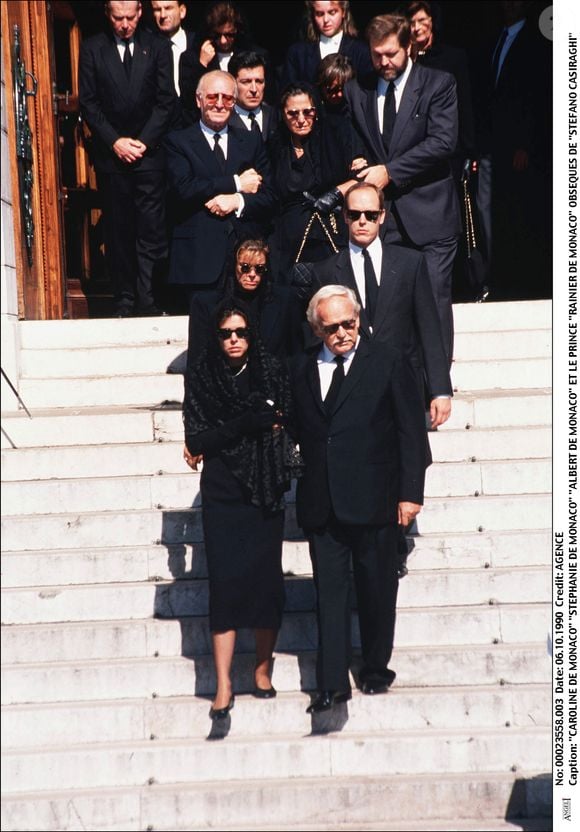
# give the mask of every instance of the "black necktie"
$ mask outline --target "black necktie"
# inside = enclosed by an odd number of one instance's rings
[[[127,77],[130,78],[131,72],[132,60],[133,60],[130,49],[130,39],[123,39],[123,43],[125,48],[123,59],[123,64]]]
[[[257,121],[257,116],[255,112],[249,112],[248,115],[249,121],[250,119],[251,128],[250,128],[252,132],[256,132],[261,135],[261,131],[259,125]]]
[[[385,150],[388,153],[392,137],[396,117],[396,113],[394,89],[394,83],[388,83],[384,101],[382,139]]]
[[[492,72],[493,82],[494,87],[497,85],[499,64],[501,53],[503,49],[505,42],[507,38],[508,32],[506,28],[504,28],[493,56],[492,68]]]
[[[218,133],[214,133],[214,153],[219,166],[222,172],[225,172],[226,166],[226,161],[224,153],[222,148],[219,143],[222,136]]]
[[[339,395],[341,386],[345,376],[344,365],[345,357],[341,355],[335,357],[334,361],[336,365],[332,376],[331,383],[324,401],[324,407],[327,415],[331,415],[333,411]]]
[[[369,323],[372,327],[376,310],[378,293],[378,285],[376,276],[371,257],[367,249],[363,249],[362,253],[364,262],[365,292],[365,309]]]

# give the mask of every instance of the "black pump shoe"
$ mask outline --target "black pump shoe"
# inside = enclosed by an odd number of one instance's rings
[[[272,685],[269,689],[264,689],[256,687],[254,690],[252,695],[256,698],[263,699],[268,699],[275,698],[277,694],[276,690]]]
[[[213,706],[210,708],[209,715],[212,720],[219,720],[224,719],[233,708],[235,703],[235,697],[236,696],[232,695],[228,704],[226,707],[219,709],[215,709]]]

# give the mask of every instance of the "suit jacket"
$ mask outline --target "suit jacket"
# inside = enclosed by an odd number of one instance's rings
[[[250,131],[229,127],[226,172],[222,173],[214,155],[198,123],[182,130],[173,131],[166,137],[167,173],[172,231],[169,282],[196,285],[214,283],[222,272],[228,251],[243,237],[262,237],[275,201],[270,182],[270,166],[263,142],[260,137]],[[234,175],[250,168],[256,169],[264,178],[257,194],[244,194],[245,207],[242,216],[215,217],[205,207],[205,203],[216,195],[236,193]]]
[[[408,358],[417,378],[419,390],[423,389],[424,372],[431,397],[438,395],[452,395],[452,389],[439,320],[430,282],[423,256],[416,251],[398,246],[383,244],[382,268],[377,307],[372,336],[365,310],[361,308],[361,333],[365,337],[384,342],[402,351]],[[325,284],[337,284],[351,287],[361,302],[352,268],[348,248],[320,263],[313,264],[313,292]]]
[[[164,169],[164,158],[161,143],[173,116],[176,98],[173,79],[171,45],[164,39],[146,30],[136,29],[131,75],[128,80],[112,33],[100,33],[82,42],[79,63],[79,90],[81,113],[92,131],[91,148],[96,169],[104,173],[141,171]],[[113,152],[112,146],[119,137],[131,137],[143,141],[148,149],[143,159],[131,165],[121,162]]]
[[[278,123],[275,109],[270,105],[265,102],[261,104],[262,112],[262,138],[267,143],[272,137],[276,130]],[[232,126],[244,130],[248,129],[239,114],[234,110],[228,123]]]
[[[423,409],[410,366],[401,354],[384,343],[366,341],[361,338],[332,413],[327,417],[321,398],[316,351],[304,353],[290,361],[290,376],[295,405],[297,438],[305,464],[305,471],[297,486],[297,520],[304,529],[320,528],[327,522],[331,509],[340,523],[358,525],[381,525],[397,521],[397,502],[408,501],[422,504],[425,472],[426,432]]]
[[[462,229],[458,199],[449,161],[456,149],[458,132],[458,121],[456,83],[451,74],[414,64],[406,84],[396,118],[388,155],[383,146],[377,115],[377,76],[367,83],[350,81],[345,85],[345,94],[352,123],[364,146],[368,164],[385,164],[392,180],[386,190],[387,208],[394,202],[404,228],[414,244],[419,246],[458,235]]]
[[[282,73],[282,88],[290,84],[306,83],[315,84],[321,60],[319,41],[299,41],[289,47]],[[348,35],[343,35],[338,53],[349,58],[356,72],[358,79],[373,74],[373,70],[368,43]]]

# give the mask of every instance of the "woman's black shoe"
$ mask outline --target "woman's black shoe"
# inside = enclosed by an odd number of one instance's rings
[[[219,709],[215,709],[213,706],[210,708],[209,715],[212,720],[220,720],[225,718],[232,709],[234,707],[235,699],[234,695],[232,695],[228,704],[226,707]]]
[[[267,689],[255,688],[253,692],[253,697],[261,699],[268,699],[275,698],[277,694],[276,689],[272,686]]]

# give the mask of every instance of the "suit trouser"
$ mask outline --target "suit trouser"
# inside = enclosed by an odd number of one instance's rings
[[[453,355],[454,333],[452,305],[452,281],[453,267],[458,245],[458,237],[454,236],[422,245],[417,245],[413,243],[403,226],[394,207],[393,212],[389,214],[384,239],[385,243],[407,246],[421,252],[424,256],[440,321],[444,346],[449,365],[451,366]]]
[[[164,172],[159,170],[124,173],[100,173],[98,179],[99,190],[102,201],[106,265],[109,276],[113,282],[117,305],[133,307],[136,302],[142,310],[154,305],[153,285],[155,269],[167,254],[167,246],[165,220],[165,183]]]
[[[333,516],[323,528],[309,533],[310,551],[316,588],[319,643],[317,662],[317,682],[319,690],[332,690],[345,691],[350,689],[349,668],[351,657],[351,624],[350,575],[351,555],[357,599],[363,662],[361,676],[375,673],[379,676],[384,675],[392,653],[394,637],[398,583],[397,566],[397,549],[398,533],[396,524],[381,526],[358,526],[340,524]]]

